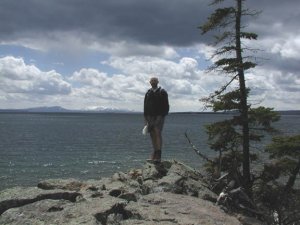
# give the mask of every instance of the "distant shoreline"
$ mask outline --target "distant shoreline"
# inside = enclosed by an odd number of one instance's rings
[[[70,113],[79,114],[143,114],[143,112],[122,111],[95,111],[75,110],[70,110],[54,111],[48,110],[50,111],[44,110],[37,110],[17,109],[0,109],[0,114],[8,113],[17,114],[66,114]],[[170,114],[190,114],[188,115],[195,114],[219,114],[217,115],[226,114],[236,114],[236,112],[190,112],[186,111],[188,112],[170,112]],[[279,113],[282,115],[300,115],[300,110],[277,110],[279,111],[274,111]]]

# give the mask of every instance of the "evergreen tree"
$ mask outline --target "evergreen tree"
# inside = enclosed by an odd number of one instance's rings
[[[221,171],[227,168],[220,168],[222,164],[221,161],[223,153],[232,154],[231,160],[241,160],[242,162],[233,162],[229,165],[242,166],[242,184],[250,194],[252,185],[250,162],[251,158],[250,149],[250,140],[260,140],[262,136],[252,132],[251,129],[257,129],[257,125],[260,130],[271,131],[271,122],[280,119],[270,108],[264,108],[252,109],[248,103],[248,95],[250,90],[247,88],[245,80],[245,71],[255,67],[256,63],[252,60],[251,54],[247,56],[248,52],[253,53],[254,49],[248,48],[241,44],[243,39],[252,40],[257,39],[257,34],[250,32],[246,32],[242,23],[242,19],[246,16],[254,16],[258,13],[243,9],[243,2],[246,0],[231,0],[234,4],[233,6],[218,8],[212,13],[205,24],[199,27],[202,31],[202,34],[212,31],[218,31],[215,37],[217,50],[213,56],[216,60],[210,69],[219,72],[230,77],[229,82],[207,98],[202,99],[210,107],[215,111],[233,111],[237,113],[232,119],[212,124],[207,127],[211,148],[215,150],[219,151],[218,167]],[[227,92],[228,87],[236,81],[238,88],[235,90]],[[226,0],[213,0],[212,5],[223,3]]]
[[[285,185],[284,190],[285,193],[289,193],[295,184],[296,178],[300,171],[300,135],[296,135],[294,136],[286,136],[274,137],[271,144],[267,146],[266,150],[270,155],[270,159],[276,159],[274,165],[280,169],[278,176],[281,174],[286,175],[289,177]]]
[[[299,224],[300,218],[300,197],[299,180],[297,186],[296,184],[300,174],[300,135],[293,136],[284,136],[274,137],[271,144],[266,147],[266,152],[269,153],[270,161],[266,163],[260,177],[257,180],[255,184],[255,200],[262,203],[269,212],[270,216],[274,214],[278,215],[276,219],[273,223],[282,225],[289,224]]]
[[[230,1],[234,5],[217,8],[209,17],[206,23],[199,27],[203,34],[214,32],[216,50],[212,58],[214,62],[209,71],[218,72],[229,78],[227,83],[208,97],[201,99],[210,108],[215,112],[229,112],[233,116],[225,120],[206,125],[206,130],[208,134],[208,141],[210,148],[217,152],[218,156],[214,160],[201,156],[207,161],[206,166],[207,170],[220,179],[213,180],[222,185],[224,177],[228,177],[226,188],[217,187],[218,191],[227,190],[232,180],[238,181],[237,186],[243,186],[259,207],[254,206],[249,212],[256,211],[256,215],[265,215],[264,220],[271,224],[297,224],[300,220],[300,190],[295,187],[300,170],[300,136],[284,137],[273,138],[273,142],[267,147],[265,153],[269,155],[271,162],[267,161],[263,162],[261,171],[253,175],[250,162],[257,160],[258,156],[252,147],[253,142],[261,141],[267,132],[272,134],[277,131],[272,127],[272,123],[278,121],[281,117],[271,108],[261,107],[253,108],[248,102],[250,91],[246,84],[246,71],[256,66],[253,55],[255,51],[241,42],[245,40],[257,40],[257,34],[250,32],[246,32],[242,20],[245,16],[254,16],[259,13],[243,8],[243,3],[247,0],[213,0],[212,5],[221,5]],[[221,176],[221,172],[227,172],[227,176]],[[228,89],[234,85],[235,88]],[[273,216],[277,214],[278,218]]]

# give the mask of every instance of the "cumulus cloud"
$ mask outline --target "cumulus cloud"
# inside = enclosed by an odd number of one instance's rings
[[[251,88],[251,93],[250,100],[251,104],[258,105],[266,105],[266,106],[278,109],[295,109],[290,107],[293,105],[296,109],[300,99],[298,95],[300,88],[300,80],[296,74],[284,74],[280,71],[276,70],[272,70],[259,66],[249,74],[246,74],[247,81],[247,85]]]
[[[141,111],[145,92],[150,86],[148,82],[150,77],[154,75],[159,77],[160,85],[167,90],[169,94],[172,111],[180,111],[190,108],[190,110],[199,111],[202,107],[199,98],[207,96],[212,91],[222,84],[220,83],[226,79],[215,75],[206,75],[203,71],[199,70],[197,60],[185,57],[180,59],[177,63],[173,61],[169,60],[152,57],[112,57],[106,64],[121,71],[124,74],[119,74],[109,75],[94,69],[82,69],[76,72],[68,79],[77,86],[74,90],[74,94],[81,97],[98,99],[100,103],[100,99],[113,100],[115,105],[125,105],[129,103],[133,110]],[[182,108],[183,104],[186,106]]]
[[[208,45],[213,42],[212,35],[200,35],[200,31],[197,27],[202,24],[213,10],[208,0],[175,0],[171,3],[158,0],[130,0],[90,1],[83,4],[81,0],[63,0],[41,1],[32,0],[22,1],[0,1],[0,49],[13,46],[12,54],[1,51],[0,66],[0,103],[4,106],[16,104],[13,107],[21,107],[28,104],[59,104],[66,107],[77,108],[93,108],[103,106],[134,109],[141,112],[144,93],[149,87],[148,78],[153,75],[160,77],[160,84],[169,92],[172,111],[196,110],[202,109],[198,99],[209,95],[229,79],[225,76],[204,72],[204,68],[212,63],[211,54],[214,48]],[[262,50],[255,53],[259,66],[247,73],[247,83],[251,87],[254,99],[261,99],[269,105],[273,103],[279,108],[292,107],[300,101],[296,94],[299,90],[299,70],[300,35],[298,28],[299,12],[291,9],[296,9],[300,3],[291,0],[285,1],[273,0],[271,5],[268,1],[253,0],[244,2],[251,9],[263,10],[257,18],[245,18],[246,29],[259,35],[258,41],[244,42],[249,48]],[[42,70],[38,63],[51,57],[51,62],[47,61],[43,64],[58,66],[57,61],[62,69],[73,64],[65,74],[56,69]],[[24,48],[32,50],[36,55],[27,56],[28,52],[24,53]],[[26,64],[30,59],[33,64]],[[93,64],[88,61],[98,61]]]
[[[178,62],[166,59],[154,57],[150,57],[128,57],[124,58],[118,57],[112,57],[107,61],[105,63],[126,73],[127,74],[155,74],[166,80],[169,79],[179,78],[182,79],[186,78],[189,79],[198,79],[201,75],[202,71],[199,70],[197,60],[193,58],[187,57],[180,58]]]
[[[84,98],[90,98],[108,99],[116,102],[116,104],[121,101],[127,101],[134,100],[135,93],[139,93],[139,88],[135,89],[137,82],[131,77],[126,76],[122,75],[117,75],[109,76],[106,74],[94,69],[82,69],[79,71],[74,73],[74,74],[70,79],[71,81],[75,81],[81,85],[74,89],[74,94]]]
[[[285,39],[283,39],[274,43],[274,45],[271,49],[271,53],[279,53],[283,58],[288,59],[294,59],[298,60],[300,56],[300,33],[299,36],[293,36],[291,35]]]
[[[33,65],[26,65],[22,58],[6,57],[0,59],[0,86],[2,90],[8,93],[38,94],[46,95],[61,94],[69,94],[71,91],[71,86],[68,82],[64,81],[63,77],[59,74],[54,71],[43,72]]]
[[[97,40],[87,47],[92,50],[96,51],[108,53],[111,55],[118,57],[140,56],[148,56],[152,57],[157,56],[164,58],[174,58],[178,56],[178,55],[175,50],[171,47],[167,46],[158,46],[147,44],[141,44],[137,42],[120,41],[116,42],[111,42],[104,40]]]
[[[172,111],[198,111],[203,109],[202,105],[199,101],[200,98],[205,97],[217,89],[229,79],[225,76],[221,76],[214,74],[208,74],[200,70],[196,59],[192,58],[184,57],[180,59],[176,62],[169,60],[152,57],[113,57],[105,63],[110,66],[123,72],[119,74],[109,74],[94,68],[84,68],[74,72],[71,76],[65,79],[59,74],[54,71],[44,72],[33,65],[27,65],[22,58],[6,57],[0,60],[0,65],[1,77],[0,84],[3,95],[0,99],[3,105],[20,100],[27,104],[30,100],[34,100],[39,104],[46,99],[48,103],[54,104],[58,102],[70,108],[77,109],[106,107],[128,109],[138,111],[142,111],[144,94],[150,86],[148,82],[151,75],[157,75],[160,81],[160,85],[168,91]],[[292,74],[285,76],[275,71],[269,72],[266,76],[266,70],[262,68],[258,68],[250,74],[247,74],[247,83],[252,89],[252,98],[257,102],[263,101],[268,104],[272,101],[278,102],[283,99],[287,100],[291,103],[299,100],[296,94],[287,96],[287,93],[292,92],[297,93],[300,81],[297,77]],[[279,94],[273,97],[274,91]],[[283,108],[287,106],[281,104]]]

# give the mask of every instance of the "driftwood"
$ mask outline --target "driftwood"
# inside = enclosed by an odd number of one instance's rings
[[[193,144],[188,136],[187,132],[185,132],[185,136],[192,148],[196,153],[198,155],[203,159],[207,161],[208,162],[214,163],[213,161],[208,158],[208,157],[203,154],[197,149],[195,145],[193,145]]]
[[[225,206],[227,210],[237,211],[241,211],[248,213],[254,214],[255,216],[264,217],[264,213],[260,212],[257,208],[253,201],[251,200],[243,189],[242,187],[240,187],[230,190],[225,190],[220,193],[217,200],[216,205],[220,205]]]
[[[217,181],[217,182],[222,180],[228,176],[229,174],[230,173],[225,173],[225,174],[221,176],[217,179],[214,180]]]

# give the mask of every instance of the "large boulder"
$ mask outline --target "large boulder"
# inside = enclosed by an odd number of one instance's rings
[[[16,225],[33,224],[53,224],[57,225],[80,224],[89,224],[93,225],[100,224],[105,224],[106,219],[109,214],[115,214],[123,212],[117,208],[124,208],[127,201],[112,197],[107,196],[104,198],[95,198],[83,201],[79,201],[75,203],[70,202],[65,200],[51,200],[49,199],[43,200],[22,206],[23,207],[13,208],[3,213],[0,219],[0,224],[12,224]]]
[[[10,208],[22,207],[22,206],[31,204],[40,201],[47,199],[60,200],[67,200],[71,202],[76,202],[77,199],[81,197],[81,194],[77,192],[64,191],[60,190],[50,190],[50,191],[37,188],[27,188],[17,187],[15,188],[7,189],[1,192],[0,193],[0,215]]]

